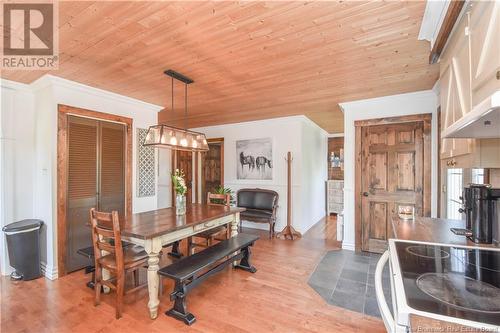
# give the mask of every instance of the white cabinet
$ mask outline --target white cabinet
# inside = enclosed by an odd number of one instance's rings
[[[470,42],[468,34],[469,16],[467,14],[462,17],[443,54],[440,60],[440,82],[441,90],[440,94],[441,102],[441,131],[443,131],[471,110],[471,89],[470,66]],[[441,147],[441,158],[445,159],[471,153],[472,139],[443,139]]]
[[[500,1],[476,1],[472,2],[470,12],[470,37],[471,53],[472,105],[475,106],[495,91],[500,89]]]
[[[459,120],[472,110],[475,106],[500,88],[500,1],[474,1],[469,3],[465,13],[457,23],[445,49],[440,59],[441,132]],[[470,139],[444,138],[441,143],[440,155],[444,166],[457,168],[486,167],[492,168],[500,167],[500,139]]]
[[[330,215],[330,213],[334,213],[338,214],[343,212],[343,196],[344,180],[328,180],[326,182],[326,186],[327,196],[326,194],[327,202],[326,204],[327,208],[327,215]]]

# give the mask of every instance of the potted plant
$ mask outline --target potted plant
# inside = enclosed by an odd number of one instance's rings
[[[234,199],[232,193],[233,193],[231,189],[229,188],[224,188],[224,187],[220,185],[215,189],[214,193],[217,194],[222,194],[224,195],[229,194],[230,196],[230,202],[233,203]],[[223,200],[221,199],[213,199],[212,202],[215,203],[220,204],[224,204]]]
[[[187,187],[184,178],[185,176],[182,170],[176,169],[174,173],[171,176],[172,181],[175,193],[176,193],[176,199],[175,203],[176,209],[176,215],[180,216],[185,215],[186,211],[186,199]]]

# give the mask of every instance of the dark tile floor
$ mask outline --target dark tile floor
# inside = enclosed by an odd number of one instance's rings
[[[374,275],[377,262],[380,257],[378,254],[358,253],[351,251],[342,250],[338,251],[330,251],[324,256],[309,279],[308,284],[329,304],[341,307],[368,315],[380,317],[378,306],[375,295],[374,280]],[[389,304],[391,304],[390,295],[390,290],[389,271],[386,265],[383,275],[383,283],[384,293]]]

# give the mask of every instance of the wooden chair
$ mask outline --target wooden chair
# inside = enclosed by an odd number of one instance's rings
[[[120,318],[122,314],[125,279],[126,274],[132,272],[134,275],[134,287],[126,292],[127,294],[133,292],[147,285],[139,285],[138,280],[138,269],[146,265],[148,258],[147,254],[142,247],[136,246],[131,246],[124,249],[122,244],[118,212],[114,211],[110,213],[99,212],[92,208],[90,214],[95,263],[95,306],[100,304],[101,285],[106,286],[116,291],[116,319]],[[102,273],[103,269],[109,270],[111,277],[107,280],[103,280]],[[113,239],[113,245],[109,242]]]
[[[188,238],[188,251],[189,255],[194,254],[194,247],[201,247],[205,248],[211,246],[214,240],[222,240],[230,238],[230,229],[226,226],[220,226],[213,229],[211,229]],[[216,194],[208,192],[207,195],[207,205],[225,206],[229,207],[231,198],[230,194]],[[204,241],[204,243],[196,243],[193,241],[193,237],[202,238]],[[215,237],[220,236],[225,232],[225,238],[217,238]]]

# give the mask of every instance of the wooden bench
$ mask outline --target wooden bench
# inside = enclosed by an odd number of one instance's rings
[[[186,299],[187,293],[208,277],[220,271],[228,265],[238,260],[241,260],[233,267],[238,268],[254,273],[257,269],[250,264],[250,248],[259,237],[252,235],[240,233],[234,237],[224,240],[193,255],[181,259],[170,265],[159,270],[160,276],[169,278],[175,281],[174,291],[170,294],[170,299],[175,302],[173,308],[167,311],[165,314],[182,321],[188,325],[193,324],[196,320],[195,316],[187,311]]]

